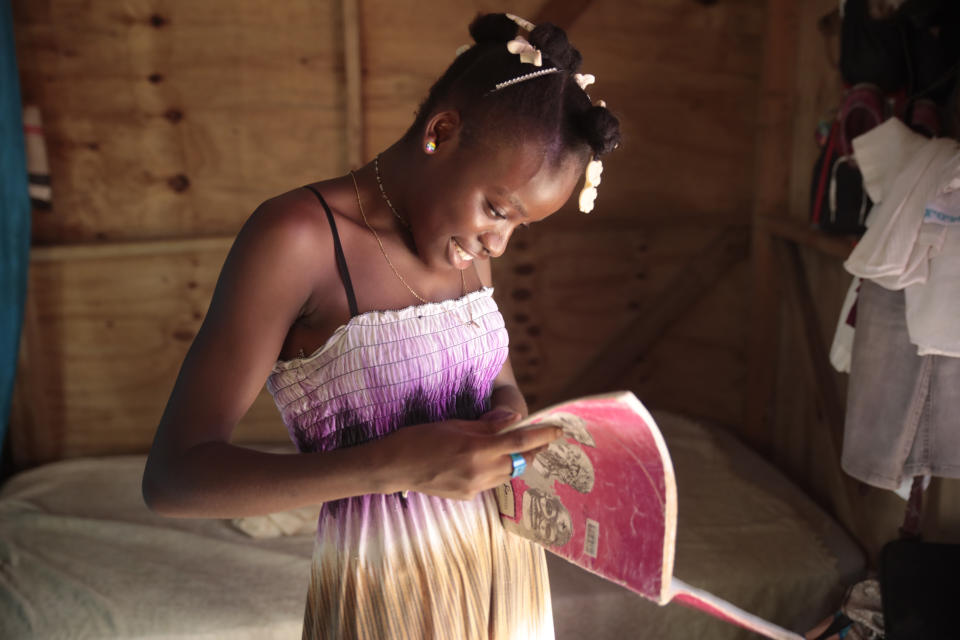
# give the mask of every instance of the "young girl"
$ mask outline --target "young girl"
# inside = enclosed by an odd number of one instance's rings
[[[555,426],[498,434],[528,412],[508,360],[507,334],[493,298],[489,258],[502,255],[513,232],[547,218],[567,201],[587,169],[580,208],[591,210],[600,167],[596,158],[618,145],[617,118],[583,91],[593,77],[577,74],[581,59],[561,30],[547,23],[536,28],[513,15],[480,15],[469,27],[476,44],[459,54],[431,90],[409,131],[370,163],[348,175],[295,189],[263,203],[244,224],[227,258],[202,327],[188,353],[163,416],[144,472],[143,495],[153,511],[175,517],[239,517],[322,503],[305,615],[304,638],[550,638],[553,634],[549,590],[542,548],[502,531],[492,489],[519,473],[538,451],[560,435]],[[229,444],[231,432],[266,383],[301,454],[268,454]],[[529,29],[529,42],[516,34]]]

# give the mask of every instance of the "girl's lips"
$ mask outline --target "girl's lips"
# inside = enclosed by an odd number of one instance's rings
[[[454,250],[457,256],[461,261],[466,262],[472,261],[476,257],[464,249],[456,239],[452,239],[454,247]]]

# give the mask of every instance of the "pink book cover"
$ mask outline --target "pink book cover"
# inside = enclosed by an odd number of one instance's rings
[[[690,586],[673,577],[677,507],[676,484],[671,459],[661,433],[644,405],[629,390],[570,400],[535,413],[510,429],[546,423],[562,427],[565,435],[538,454],[525,473],[496,489],[502,524],[509,531],[539,543],[554,554],[663,606],[673,599],[768,637],[786,640],[802,640],[802,636],[758,618],[713,595]]]

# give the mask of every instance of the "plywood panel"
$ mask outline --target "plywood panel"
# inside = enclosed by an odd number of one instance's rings
[[[688,312],[684,319],[675,325],[646,358],[640,362],[626,384],[650,406],[674,411],[726,425],[737,432],[743,427],[743,395],[749,392],[746,388],[745,346],[747,335],[747,300],[742,294],[749,281],[748,263],[744,262],[732,269],[704,299]]]
[[[81,455],[147,452],[181,363],[205,315],[220,268],[230,245],[230,239],[119,247],[38,252],[31,266],[27,326],[17,394],[29,408],[22,422],[12,424],[11,435],[15,463],[20,466]],[[238,441],[286,440],[286,432],[269,394],[264,390],[234,434]]]
[[[495,262],[494,275],[498,298],[511,334],[511,351],[519,382],[532,406],[541,406],[555,395],[615,333],[655,305],[661,291],[716,237],[716,228],[692,230],[670,226],[633,229],[629,234],[596,226],[570,232],[563,229],[521,237],[504,257]],[[741,396],[737,389],[742,381],[746,272],[739,267],[672,329],[634,373],[623,381],[623,386],[637,390],[643,400],[654,406],[687,409],[699,415],[733,423],[739,419]],[[689,372],[691,367],[707,373],[692,384]],[[724,402],[710,404],[723,396]],[[650,370],[649,361],[658,363]]]
[[[34,242],[42,244],[109,239],[172,237],[234,233],[259,201],[301,184],[338,173],[344,168],[342,70],[336,2],[180,2],[80,3],[58,0],[37,3],[15,1],[17,46],[25,102],[40,103],[48,139],[54,196],[53,210],[37,217]]]

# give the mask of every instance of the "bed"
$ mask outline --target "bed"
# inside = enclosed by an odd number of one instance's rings
[[[0,490],[0,638],[217,638],[244,639],[299,638],[313,536],[304,511],[242,521],[165,519],[148,512],[139,494],[144,455],[77,458],[48,464],[13,475]],[[654,412],[673,457],[678,482],[679,514],[675,575],[693,585],[706,588],[727,600],[789,628],[803,631],[830,612],[847,586],[864,574],[864,555],[850,537],[779,472],[724,431],[672,413]],[[676,604],[662,608],[549,555],[556,638],[735,639],[751,635]]]

